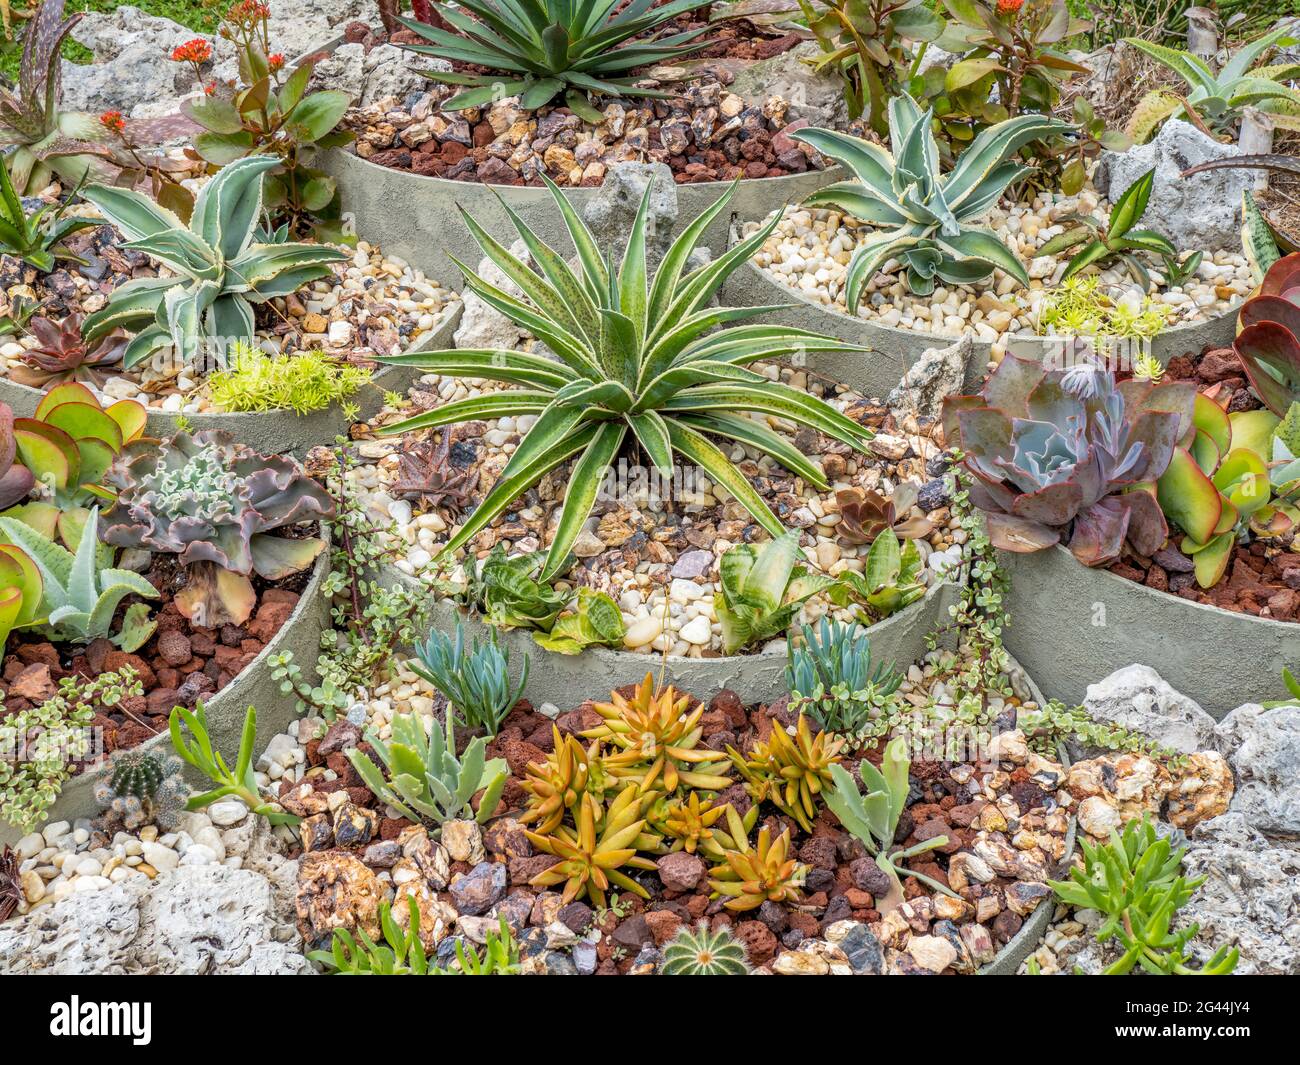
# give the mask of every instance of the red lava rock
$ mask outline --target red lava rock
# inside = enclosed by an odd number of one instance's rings
[[[683,924],[681,917],[669,910],[656,910],[646,914],[644,920],[657,946],[662,946],[672,939]]]
[[[117,672],[127,665],[135,669],[142,686],[147,690],[155,686],[156,678],[153,669],[138,654],[130,654],[117,650],[113,650],[106,656],[104,665],[106,671]]]
[[[756,966],[765,964],[774,957],[778,944],[776,937],[770,929],[759,920],[746,920],[741,922],[733,929],[737,939],[745,945],[750,963]]]
[[[10,681],[9,696],[24,698],[35,704],[43,703],[56,694],[58,689],[52,678],[50,666],[41,661],[25,667]]]
[[[17,657],[26,664],[44,663],[52,670],[60,670],[61,664],[57,649],[50,643],[46,641],[20,644],[15,650]]]
[[[159,634],[156,643],[157,652],[159,656],[167,666],[176,667],[181,666],[189,662],[192,656],[192,652],[190,639],[179,631],[171,630]]]
[[[250,636],[263,642],[268,642],[279,630],[288,619],[301,597],[297,593],[281,589],[267,589],[262,593],[261,600],[255,615],[246,627]]]
[[[668,854],[658,859],[657,866],[661,881],[667,890],[683,892],[693,891],[705,875],[706,869],[704,861],[695,855],[681,851]]]

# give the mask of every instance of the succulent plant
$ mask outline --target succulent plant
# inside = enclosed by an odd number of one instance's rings
[[[462,110],[519,94],[524,109],[537,109],[563,92],[565,105],[582,118],[598,123],[604,118],[589,100],[589,92],[614,97],[667,97],[667,92],[639,87],[639,78],[626,76],[634,68],[677,60],[705,43],[691,44],[705,32],[705,27],[665,36],[656,28],[680,15],[707,6],[705,0],[676,0],[654,7],[650,0],[637,0],[622,6],[615,0],[574,3],[569,0],[461,0],[456,4],[434,2],[429,7],[449,29],[405,18],[398,21],[432,44],[407,46],[414,52],[485,68],[487,72],[470,74],[430,70],[420,72],[437,81],[467,88],[443,104],[445,110]]]
[[[909,540],[901,543],[892,528],[885,528],[874,540],[869,550],[863,572],[845,570],[829,591],[830,600],[837,606],[857,605],[869,623],[890,616],[925,596],[926,586],[922,583],[923,563],[915,541]]]
[[[529,796],[525,812],[517,818],[523,824],[535,823],[535,831],[540,835],[550,835],[560,826],[567,812],[577,809],[584,795],[591,794],[598,803],[603,803],[606,791],[614,786],[615,780],[605,771],[599,741],[594,741],[585,749],[571,733],[563,734],[553,725],[553,747],[543,763],[527,763],[520,786]]]
[[[469,558],[465,566],[467,583],[463,598],[478,610],[487,624],[507,629],[519,627],[549,631],[570,597],[534,578],[543,563],[539,553],[508,557],[506,543],[499,541],[481,563]]]
[[[7,844],[0,851],[0,923],[8,920],[24,897],[19,876],[19,859]]]
[[[890,142],[893,152],[864,139],[825,129],[802,129],[790,135],[794,140],[809,144],[848,169],[856,179],[834,183],[805,199],[804,206],[836,208],[879,229],[854,255],[847,273],[846,303],[851,312],[859,305],[868,280],[891,257],[903,264],[908,289],[919,296],[933,292],[936,277],[949,284],[975,284],[1000,269],[1027,286],[1030,281],[1022,263],[993,231],[973,224],[987,214],[1011,182],[1031,169],[1011,160],[1014,153],[1034,139],[1065,132],[1069,125],[1042,115],[1021,115],[987,128],[975,137],[949,173],[941,175],[939,155],[932,130],[933,111],[922,112],[912,97],[903,92],[889,101]]]
[[[833,579],[811,571],[796,562],[800,555],[797,535],[792,532],[780,535],[759,547],[749,544],[737,544],[723,554],[719,564],[722,599],[714,603],[721,626],[725,654],[733,654],[745,646],[784,634],[805,600],[835,584]]]
[[[823,473],[785,438],[741,412],[754,412],[811,427],[854,449],[863,450],[871,432],[816,398],[745,368],[756,360],[846,347],[843,341],[777,325],[731,324],[764,312],[765,308],[719,308],[709,305],[725,280],[761,246],[778,219],[708,263],[686,273],[688,259],[707,226],[725,209],[735,185],[675,239],[650,283],[646,258],[650,187],[641,201],[620,268],[607,261],[599,243],[561,191],[548,181],[557,208],[578,251],[576,271],[509,210],[510,217],[539,269],[529,269],[466,214],[465,222],[488,257],[524,294],[518,299],[462,266],[466,287],[545,344],[556,358],[510,350],[464,350],[384,356],[379,361],[444,375],[490,379],[521,386],[446,404],[381,430],[388,435],[489,417],[538,415],[488,493],[443,549],[448,555],[462,548],[548,473],[573,459],[559,519],[540,577],[545,582],[567,568],[572,548],[597,499],[607,470],[627,443],[639,444],[660,472],[671,476],[675,454],[703,470],[774,537],[785,530],[762,497],[707,435],[732,439],[769,455],[812,485],[827,487]]]
[[[694,928],[684,927],[664,946],[664,960],[661,970],[662,975],[747,975],[750,970],[746,948],[725,926],[711,932],[707,920],[701,920]]]
[[[636,780],[642,794],[661,787],[670,794],[680,786],[719,791],[732,783],[727,776],[711,771],[720,757],[718,752],[701,746],[703,727],[700,722],[706,707],[701,703],[690,711],[691,696],[678,694],[672,685],[657,691],[651,674],[647,673],[630,700],[615,690],[610,702],[593,704],[593,709],[604,719],[602,724],[581,733],[583,738],[601,740],[620,749],[620,753],[607,756],[603,763],[614,777]]]
[[[9,405],[0,400],[0,509],[5,509],[26,498],[35,484],[35,478],[31,470],[24,464],[14,462],[18,455],[13,412]]]
[[[340,975],[429,975],[431,970],[420,936],[421,918],[417,897],[412,893],[405,896],[410,916],[404,929],[392,918],[392,903],[381,901],[378,908],[379,925],[383,935],[384,944],[376,944],[362,927],[354,932],[344,927],[335,928],[332,935],[331,949],[311,951],[306,957]],[[400,904],[400,894],[393,903]]]
[[[636,844],[645,824],[640,815],[642,797],[634,784],[625,788],[604,808],[589,794],[582,795],[576,814],[577,830],[560,825],[549,836],[528,830],[527,837],[536,848],[561,860],[531,879],[530,885],[545,889],[562,884],[562,905],[586,896],[596,907],[604,908],[611,884],[644,898],[650,898],[647,890],[620,869],[655,870],[655,862],[638,855]]]
[[[919,490],[913,482],[903,481],[896,486],[889,498],[877,490],[854,487],[837,490],[836,499],[840,519],[835,527],[837,536],[847,543],[870,544],[888,527],[901,539],[917,539],[928,535],[934,529],[934,523],[924,516],[913,516],[910,512],[917,502]]]
[[[42,317],[31,322],[29,330],[37,343],[19,356],[25,365],[13,367],[8,371],[9,378],[19,384],[42,389],[74,381],[102,389],[106,378],[103,369],[121,364],[127,337],[121,332],[110,332],[93,343],[87,343],[81,334],[82,316],[73,313],[58,322]]]
[[[368,788],[380,799],[400,811],[408,819],[419,824],[424,818],[433,821],[438,831],[445,821],[473,816],[481,825],[493,815],[509,773],[504,759],[486,759],[486,738],[474,737],[458,759],[452,714],[448,714],[443,728],[435,722],[427,734],[423,717],[409,713],[393,717],[391,740],[385,744],[371,729],[365,736],[389,778],[375,761],[355,747],[346,754]],[[470,801],[479,791],[484,791],[476,815]]]
[[[29,215],[15,191],[6,164],[0,160],[0,252],[14,257],[45,273],[52,271],[58,258],[81,261],[62,244],[66,238],[77,231],[99,225],[96,220],[78,217],[63,217],[71,198],[56,206],[48,203]]]
[[[134,831],[150,822],[167,831],[176,828],[188,796],[188,788],[182,777],[183,761],[175,755],[163,757],[151,751],[136,748],[116,751],[109,757],[102,778],[95,788],[95,799],[103,812],[101,816],[107,830],[119,825],[127,831]]]
[[[790,855],[791,844],[789,828],[773,841],[769,828],[765,826],[759,829],[756,845],[752,847],[740,818],[732,807],[727,806],[730,834],[739,846],[727,852],[723,861],[711,869],[709,884],[717,896],[726,898],[725,908],[734,912],[742,912],[759,908],[764,902],[797,903],[802,899],[801,889],[808,870]]]
[[[873,665],[869,632],[854,623],[844,624],[823,616],[815,633],[810,625],[802,626],[802,643],[796,646],[792,633],[787,635],[788,661],[786,679],[792,709],[805,713],[822,729],[856,739],[870,723],[873,716],[899,688],[903,677],[890,665]]]
[[[204,430],[193,435],[181,431],[159,445],[142,441],[129,445],[111,468],[107,480],[119,490],[115,504],[105,517],[105,543],[175,554],[186,569],[187,584],[175,597],[176,606],[194,623],[210,627],[225,623],[244,624],[257,599],[249,575],[254,573],[266,580],[278,580],[309,567],[326,545],[322,539],[310,537],[295,539],[270,534],[276,529],[333,516],[334,506],[329,494],[290,457],[259,455],[220,430]]]
[[[664,839],[669,851],[683,851],[694,854],[697,850],[716,861],[721,861],[727,851],[736,849],[737,843],[718,822],[726,816],[729,804],[718,804],[708,798],[702,798],[700,792],[692,790],[687,797],[676,797],[670,800],[659,800],[652,809],[650,817],[654,828]],[[747,833],[757,818],[758,806],[754,804],[742,820]]]
[[[43,603],[43,583],[40,571],[29,555],[20,548],[11,544],[0,544],[0,647],[4,646],[11,631],[17,628],[40,624],[45,620],[41,610]]]
[[[990,540],[1000,549],[1023,553],[1045,549],[1068,537],[1070,550],[1083,565],[1103,565],[1118,558],[1127,540],[1137,553],[1149,556],[1166,542],[1167,528],[1150,485],[1166,471],[1185,426],[1190,424],[1195,391],[1191,383],[1114,382],[1113,374],[1088,363],[1064,371],[1044,369],[1037,361],[1008,356],[996,367],[979,395],[947,397],[944,407],[945,438],[963,449],[966,469],[972,474],[971,499],[985,513]]]
[[[885,747],[880,770],[864,758],[857,769],[868,790],[864,797],[851,773],[841,765],[832,766],[830,772],[834,786],[825,793],[826,805],[846,829],[859,840],[891,883],[889,894],[875,898],[876,909],[883,914],[903,903],[903,890],[898,874],[912,876],[934,889],[954,897],[952,892],[936,881],[900,866],[906,859],[948,844],[947,836],[938,836],[906,849],[894,847],[898,821],[908,798],[910,762],[904,737],[896,737]]]
[[[533,639],[539,646],[557,653],[575,655],[592,646],[622,647],[627,628],[618,605],[607,593],[587,586],[579,586],[573,607],[556,617],[548,632],[533,632]]]
[[[498,646],[495,633],[483,644],[476,638],[467,654],[463,623],[458,620],[454,644],[447,636],[432,629],[426,642],[413,644],[417,661],[410,661],[411,668],[447,698],[450,709],[459,714],[462,722],[469,728],[483,728],[489,736],[495,737],[503,720],[523,694],[529,671],[529,657],[525,655],[519,683],[512,688],[509,678],[509,653]]]
[[[1292,404],[1300,400],[1300,253],[1293,253],[1275,261],[1267,270],[1257,293],[1243,304],[1239,316],[1239,330],[1234,341],[1234,348],[1254,389],[1269,410],[1280,417],[1285,416]]]
[[[396,497],[420,500],[430,506],[444,508],[457,514],[469,504],[479,482],[480,472],[469,466],[459,470],[448,461],[452,433],[449,428],[443,432],[440,441],[436,444],[430,440],[423,440],[402,449],[398,458],[398,480],[389,491]]]
[[[137,278],[115,289],[102,309],[87,316],[84,325],[85,340],[92,343],[118,327],[136,332],[124,350],[123,365],[131,368],[159,348],[171,345],[177,359],[192,364],[223,355],[232,341],[254,342],[255,326],[253,304],[294,293],[305,284],[331,275],[332,265],[348,259],[338,248],[300,243],[257,243],[255,238],[262,209],[262,180],[266,172],[280,164],[276,157],[258,156],[236,160],[223,168],[199,191],[188,228],[177,216],[138,191],[102,185],[88,186],[83,193],[124,236],[124,247],[149,254],[170,268],[169,276]]]
[[[82,528],[81,537],[74,554],[48,539],[25,522],[0,515],[0,535],[20,548],[35,566],[41,577],[42,601],[39,613],[58,638],[85,643],[109,636],[118,606],[125,597],[132,594],[151,599],[159,598],[158,590],[138,573],[104,566],[98,535],[98,508],[94,508]],[[112,641],[128,653],[136,650],[152,635],[157,623],[149,618],[147,606],[128,608],[122,626]]]
[[[831,768],[841,760],[846,741],[822,731],[813,737],[806,717],[800,714],[792,738],[778,722],[774,722],[769,740],[755,744],[747,757],[729,746],[727,753],[746,784],[746,790],[756,802],[768,801],[797,822],[804,831],[811,831],[819,798],[831,782]]]

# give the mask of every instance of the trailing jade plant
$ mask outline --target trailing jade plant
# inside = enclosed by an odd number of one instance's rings
[[[81,261],[63,243],[74,232],[99,225],[96,220],[75,216],[64,217],[73,196],[58,204],[45,204],[29,215],[15,190],[6,163],[0,160],[0,253],[20,259],[43,273],[52,272],[58,259]]]
[[[1196,390],[1191,382],[1115,382],[1113,373],[1088,363],[1063,371],[1046,369],[1037,361],[1008,355],[1001,361],[978,395],[948,397],[943,408],[945,438],[963,450],[972,501],[984,512],[992,545],[1004,550],[1028,554],[1066,541],[1074,556],[1085,565],[1103,565],[1118,558],[1126,542],[1147,557],[1162,546],[1169,534],[1153,485],[1169,466],[1179,440],[1190,420]]]
[[[240,626],[249,618],[256,600],[251,574],[274,582],[309,567],[326,545],[319,537],[294,538],[272,535],[275,529],[332,518],[335,509],[329,494],[290,457],[259,455],[220,430],[203,430],[191,435],[181,431],[159,445],[142,441],[128,447],[110,470],[108,480],[118,491],[116,502],[104,517],[103,539],[108,544],[176,555],[186,574],[186,585],[174,596],[177,607],[192,623],[213,627],[229,622]]]
[[[1127,131],[1137,143],[1144,143],[1167,118],[1183,116],[1206,124],[1216,132],[1229,131],[1239,119],[1244,105],[1260,105],[1265,110],[1280,108],[1294,114],[1300,105],[1300,92],[1285,83],[1300,76],[1300,64],[1286,63],[1266,67],[1253,65],[1265,52],[1294,38],[1296,32],[1293,26],[1284,24],[1242,46],[1216,75],[1206,60],[1188,52],[1138,38],[1126,38],[1125,43],[1148,55],[1179,76],[1187,84],[1183,94],[1159,89],[1151,91],[1138,103],[1129,120]]]
[[[811,484],[826,490],[826,478],[789,440],[740,412],[753,411],[815,429],[858,451],[873,434],[821,400],[745,368],[757,360],[847,347],[842,341],[779,325],[733,325],[771,308],[717,308],[710,303],[727,277],[756,251],[778,223],[776,219],[711,262],[687,272],[688,258],[704,231],[730,201],[734,186],[678,235],[650,282],[645,259],[650,188],[642,199],[620,267],[607,263],[598,241],[557,186],[547,183],[577,250],[577,272],[506,207],[537,268],[530,269],[465,214],[466,224],[489,257],[523,293],[515,298],[462,265],[467,288],[544,343],[556,357],[511,350],[457,350],[382,357],[380,361],[444,375],[484,378],[521,386],[449,403],[382,430],[386,435],[477,419],[537,415],[490,491],[443,548],[449,554],[461,548],[549,472],[573,460],[560,518],[539,578],[544,582],[568,568],[570,551],[594,505],[606,471],[628,442],[640,446],[660,473],[671,476],[675,455],[701,468],[774,537],[785,531],[762,497],[709,437],[719,435],[766,453]]]
[[[1080,839],[1085,867],[1070,869],[1070,880],[1049,882],[1059,900],[1077,908],[1099,911],[1104,919],[1094,934],[1100,943],[1114,941],[1122,952],[1120,958],[1105,969],[1103,975],[1123,975],[1139,968],[1152,975],[1224,975],[1233,972],[1240,957],[1238,948],[1219,947],[1205,963],[1195,967],[1188,947],[1200,931],[1196,922],[1175,930],[1173,920],[1207,878],[1187,878],[1181,873],[1187,847],[1173,851],[1168,837],[1159,836],[1150,818],[1129,821],[1121,834],[1112,830],[1108,843],[1095,845]]]
[[[900,874],[916,878],[934,890],[955,897],[949,889],[931,878],[903,867],[901,863],[912,857],[946,845],[947,836],[934,837],[909,848],[898,848],[894,843],[897,826],[908,796],[910,763],[905,740],[898,736],[885,747],[880,770],[864,758],[859,764],[859,774],[868,791],[864,796],[850,772],[838,763],[829,768],[835,788],[827,790],[823,797],[826,805],[846,829],[861,842],[892,885],[888,894],[875,898],[875,907],[882,914],[898,907],[904,900]]]
[[[496,737],[502,722],[522,695],[527,681],[530,662],[525,654],[519,683],[512,687],[509,677],[509,651],[500,649],[495,632],[486,643],[475,639],[467,652],[463,622],[458,621],[454,641],[436,629],[431,630],[426,643],[415,642],[414,649],[417,660],[409,663],[413,671],[433,685],[448,701],[448,713],[456,712],[463,724],[472,729],[483,729],[491,737]]]
[[[887,718],[890,704],[902,681],[902,676],[890,665],[872,663],[870,634],[855,623],[844,624],[823,616],[816,630],[805,624],[802,628],[802,642],[796,645],[793,632],[787,634],[788,664],[786,670],[786,684],[791,696],[791,712],[807,714],[821,729],[862,742],[878,720]]]
[[[347,755],[364,782],[380,801],[387,803],[413,822],[431,821],[438,832],[446,820],[472,817],[482,825],[493,815],[506,783],[508,768],[503,759],[485,759],[486,738],[474,737],[458,759],[452,714],[446,714],[445,730],[435,721],[426,733],[425,719],[414,714],[396,716],[392,722],[392,739],[386,743],[370,730],[365,737],[379,760],[378,764],[358,749],[348,750]],[[478,791],[483,790],[477,815],[469,802]]]
[[[1280,417],[1285,416],[1293,404],[1300,401],[1300,253],[1293,253],[1275,261],[1267,270],[1256,294],[1244,303],[1239,314],[1239,331],[1234,342],[1234,350],[1240,359],[1252,386],[1268,409]]]
[[[851,311],[858,307],[868,281],[887,260],[896,259],[904,266],[904,278],[911,293],[930,295],[937,279],[950,284],[977,284],[1001,269],[1027,287],[1029,279],[1023,264],[992,230],[978,225],[1012,182],[1030,170],[1014,160],[1014,154],[1031,140],[1067,131],[1068,125],[1043,115],[1022,115],[991,126],[974,138],[949,173],[943,174],[932,129],[933,111],[923,111],[905,92],[889,101],[891,151],[864,139],[824,129],[801,129],[790,136],[819,150],[852,173],[855,179],[834,183],[805,199],[804,206],[835,208],[878,228],[854,253],[847,272],[845,302]]]
[[[162,347],[171,346],[177,359],[193,364],[202,354],[223,354],[231,341],[255,342],[254,304],[292,294],[304,285],[331,275],[333,265],[347,260],[345,252],[329,246],[287,242],[266,243],[257,241],[258,225],[263,211],[263,177],[280,163],[275,157],[257,156],[236,160],[223,168],[197,195],[189,225],[139,191],[93,184],[82,192],[127,239],[123,247],[151,255],[169,268],[169,276],[137,278],[114,289],[106,305],[86,318],[83,332],[90,343],[117,328],[135,332],[124,353],[123,365],[131,368]]]
[[[585,120],[599,124],[604,118],[590,100],[591,94],[613,97],[668,97],[670,93],[641,87],[639,76],[629,76],[635,68],[678,60],[707,43],[699,40],[708,27],[666,35],[657,28],[669,21],[707,5],[706,0],[674,0],[653,8],[650,0],[636,0],[624,6],[613,0],[574,3],[569,0],[461,0],[456,4],[436,2],[428,6],[446,28],[402,17],[399,21],[431,44],[407,46],[414,52],[484,68],[485,74],[433,70],[420,71],[433,80],[465,88],[442,105],[447,111],[475,108],[518,94],[525,109],[536,109],[562,94],[563,103]]]
[[[835,584],[834,579],[811,571],[798,561],[801,553],[796,532],[781,535],[759,547],[749,544],[736,545],[722,555],[719,565],[721,597],[715,604],[717,616],[721,623],[724,653],[732,654],[744,647],[784,634],[805,600]]]

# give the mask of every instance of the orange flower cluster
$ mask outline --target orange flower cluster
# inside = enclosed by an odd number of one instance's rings
[[[125,121],[123,116],[120,111],[110,110],[102,113],[99,117],[100,124],[106,129],[112,132],[121,133],[125,128]]]
[[[173,61],[198,64],[208,61],[212,56],[212,48],[210,43],[202,38],[196,38],[174,48],[170,57]]]

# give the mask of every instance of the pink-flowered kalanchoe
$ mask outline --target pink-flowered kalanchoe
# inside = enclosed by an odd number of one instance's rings
[[[1065,541],[1077,559],[1085,565],[1102,565],[1118,560],[1126,544],[1136,553],[1148,556],[1165,544],[1169,531],[1155,495],[1154,483],[1168,466],[1182,433],[1191,423],[1196,388],[1191,382],[1152,383],[1133,380],[1117,383],[1112,372],[1091,365],[1050,372],[1035,360],[1006,356],[977,395],[948,397],[943,411],[946,440],[965,452],[964,466],[972,476],[970,498],[985,513],[990,539],[997,548],[1027,554]]]
[[[143,440],[124,448],[106,478],[119,495],[103,522],[105,543],[174,554],[186,569],[186,586],[174,597],[177,606],[193,624],[212,627],[227,623],[241,624],[249,618],[256,598],[250,575],[277,581],[309,567],[326,545],[322,539],[269,535],[273,529],[331,518],[335,507],[325,488],[307,475],[293,458],[263,455],[235,442],[228,432],[207,430],[191,434],[181,432],[160,444]]]

